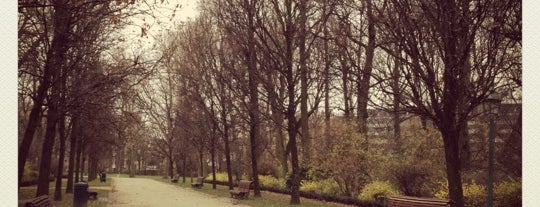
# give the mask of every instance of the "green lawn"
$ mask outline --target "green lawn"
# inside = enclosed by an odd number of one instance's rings
[[[312,200],[301,199],[301,205],[289,205],[290,195],[280,194],[263,191],[261,191],[262,197],[258,198],[253,197],[253,192],[251,192],[249,198],[244,200],[237,200],[241,204],[257,207],[281,207],[285,206],[306,207],[332,207],[345,206],[340,204],[320,202]],[[101,188],[110,186],[112,178],[117,176],[117,174],[107,174],[107,182],[102,184],[99,180],[95,180],[89,183],[90,190],[98,192],[98,200],[88,200],[88,207],[107,207],[109,190],[102,189]],[[212,189],[212,185],[205,183],[201,189],[194,189],[194,190],[215,196],[224,197],[230,197],[228,186],[216,185],[217,189]],[[137,175],[136,178],[141,178],[152,179],[161,182],[185,188],[191,188],[191,179],[187,177],[185,183],[182,182],[182,178],[180,178],[178,183],[171,183],[169,179],[164,179],[160,176],[147,176]],[[35,193],[37,186],[31,186],[29,187],[24,187],[19,190],[19,207],[23,206],[23,200],[35,197]],[[66,179],[62,180],[63,189],[62,200],[60,201],[54,201],[54,206],[72,206],[73,198],[73,194],[65,194]],[[51,181],[49,194],[54,196],[54,187],[55,183]],[[127,178],[130,176],[126,174],[120,174],[119,177]],[[93,187],[100,188],[100,189],[92,189]]]
[[[253,192],[251,191],[248,199],[242,200],[238,200],[240,204],[242,204],[257,207],[281,207],[285,206],[306,207],[333,207],[344,206],[346,205],[339,204],[322,202],[311,200],[301,199],[301,205],[289,205],[290,195],[281,194],[268,192],[264,191],[261,192],[262,196],[258,198],[253,197]],[[212,189],[212,184],[205,183],[203,188],[199,189],[193,188],[194,190],[205,193],[210,195],[222,197],[230,197],[228,186],[216,185],[216,189]],[[180,177],[178,183],[173,183],[168,179],[164,179],[159,176],[134,176],[140,178],[146,178],[151,179],[173,185],[186,188],[191,188],[191,178],[186,178],[186,183],[182,183],[182,177]]]
[[[99,180],[95,180],[89,183],[89,190],[92,191],[98,192],[98,200],[88,200],[88,207],[105,207],[107,206],[109,190],[105,189],[91,189],[94,187],[109,187],[111,183],[111,179],[109,177],[105,183],[100,183]],[[23,187],[19,189],[18,198],[19,202],[17,206],[22,207],[24,203],[23,202],[24,200],[34,198],[38,186],[30,186],[28,187]],[[54,205],[62,207],[64,206],[68,207],[73,205],[73,194],[65,194],[65,190],[67,182],[67,179],[62,179],[62,201],[53,201]],[[49,194],[52,199],[54,196],[55,182],[50,182]]]

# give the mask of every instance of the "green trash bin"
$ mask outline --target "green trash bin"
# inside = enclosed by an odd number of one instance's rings
[[[87,207],[88,195],[88,184],[84,182],[74,183],[73,207]]]

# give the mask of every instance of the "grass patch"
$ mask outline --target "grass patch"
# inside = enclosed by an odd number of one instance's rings
[[[90,182],[88,182],[88,184],[90,188],[95,187],[110,187],[111,185],[112,178],[111,177],[107,177],[106,180],[106,182],[100,182],[99,178],[94,180]]]
[[[117,176],[121,178],[129,178],[129,174],[121,173],[123,174],[107,174],[107,179],[115,177],[117,177]],[[153,179],[154,178],[158,178],[162,179],[161,176],[153,175],[135,175],[134,178],[149,178]]]
[[[345,206],[340,204],[322,202],[301,198],[301,205],[290,205],[290,195],[284,194],[273,193],[264,191],[261,192],[261,198],[254,198],[252,189],[248,199],[242,200],[237,200],[241,204],[256,207],[282,207],[286,206],[303,207],[340,207]],[[229,199],[230,195],[228,186],[220,185],[216,185],[216,189],[212,189],[212,184],[205,183],[201,189],[192,188],[193,190],[211,195],[212,196],[225,197]],[[168,179],[164,179],[160,176],[135,176],[138,178],[145,178],[150,179],[185,188],[191,188],[191,178],[187,177],[185,183],[182,182],[182,177],[180,177],[178,183],[173,183]],[[197,178],[193,178],[194,181]]]
[[[106,207],[108,202],[109,189],[102,189],[110,186],[112,180],[108,178],[106,183],[100,183],[99,180],[95,180],[89,183],[89,191],[93,191],[98,192],[98,200],[88,200],[87,205],[89,207]],[[18,196],[18,206],[23,207],[25,200],[31,199],[35,197],[37,189],[37,185],[32,185],[34,186],[24,187],[19,189]],[[62,197],[61,201],[53,201],[54,206],[73,206],[73,194],[66,194],[65,191],[67,184],[67,179],[62,179]],[[50,182],[49,185],[50,186],[49,191],[49,195],[52,200],[54,198],[55,182]],[[93,189],[94,186],[100,189]]]

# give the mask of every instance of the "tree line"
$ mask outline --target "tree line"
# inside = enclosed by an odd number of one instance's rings
[[[18,83],[19,123],[18,178],[19,188],[29,172],[37,172],[37,178],[30,178],[38,181],[37,196],[49,193],[49,180],[54,177],[56,179],[54,197],[56,201],[62,198],[61,180],[67,167],[67,193],[73,193],[73,183],[83,180],[83,172],[88,171],[90,180],[95,179],[99,170],[104,168],[100,160],[110,155],[110,149],[122,143],[122,134],[126,127],[122,123],[133,117],[118,112],[123,109],[119,99],[126,95],[136,82],[148,76],[151,72],[147,67],[156,61],[137,61],[136,57],[128,57],[118,45],[125,41],[116,31],[132,23],[126,19],[144,12],[135,5],[135,1],[124,0],[112,1],[93,1],[50,0],[52,1],[18,1]],[[63,163],[68,157],[67,166]]]
[[[471,161],[467,123],[474,118],[476,109],[493,93],[503,94],[505,100],[521,102],[521,2],[481,0],[426,1],[384,0],[298,0],[200,0],[198,17],[181,23],[172,30],[157,36],[155,53],[133,52],[133,57],[126,57],[126,51],[110,50],[115,43],[115,28],[134,13],[126,12],[134,2],[126,1],[76,3],[58,0],[50,6],[19,2],[19,101],[22,138],[19,150],[19,182],[22,176],[32,140],[40,123],[46,123],[41,158],[40,181],[48,178],[51,157],[57,129],[59,137],[59,152],[64,152],[65,140],[70,137],[69,172],[79,169],[80,155],[86,149],[107,149],[111,147],[130,160],[129,168],[132,173],[133,161],[142,151],[165,160],[166,173],[170,178],[179,173],[185,176],[196,170],[200,176],[205,176],[207,159],[215,181],[216,171],[227,171],[229,188],[233,187],[233,176],[247,171],[253,181],[255,197],[261,196],[259,174],[272,174],[290,179],[291,205],[300,203],[300,189],[306,168],[322,168],[324,173],[335,177],[351,196],[356,196],[367,183],[364,175],[377,174],[361,168],[373,165],[368,157],[380,148],[372,143],[378,139],[368,133],[370,109],[378,109],[392,114],[393,136],[389,139],[394,153],[399,154],[407,141],[401,137],[401,124],[411,116],[419,117],[424,128],[430,123],[440,133],[449,197],[459,206],[464,206],[462,177]],[[321,161],[329,157],[349,161],[333,165]],[[347,174],[346,164],[360,166]],[[97,169],[100,157],[89,156]],[[352,127],[336,127],[338,121]],[[89,20],[101,15],[104,21]],[[61,158],[57,173],[62,173]]]

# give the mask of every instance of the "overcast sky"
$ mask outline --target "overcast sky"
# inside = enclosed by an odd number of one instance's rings
[[[127,48],[127,52],[143,50],[143,51],[150,52],[157,38],[161,35],[174,30],[179,23],[195,18],[198,14],[198,0],[166,0],[161,4],[159,4],[151,10],[154,17],[150,15],[141,15],[135,16],[130,19],[134,22],[121,31],[119,35],[123,36],[126,41],[118,47]],[[148,9],[147,4],[141,4],[140,9]],[[145,28],[146,35],[142,35],[142,28]]]

